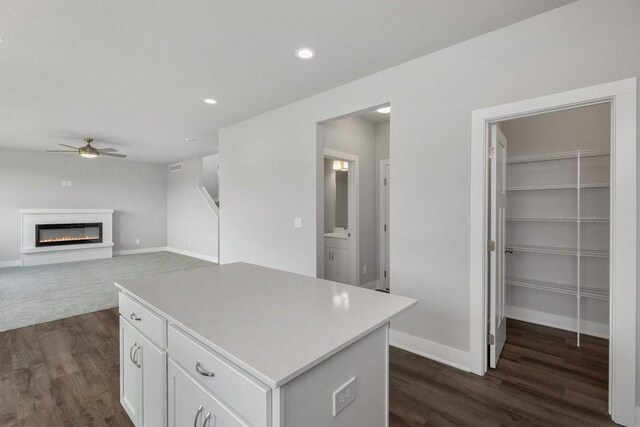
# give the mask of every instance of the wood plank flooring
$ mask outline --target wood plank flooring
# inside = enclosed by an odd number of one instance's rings
[[[483,377],[463,372],[393,347],[390,352],[390,426],[430,426],[475,425],[479,426],[522,425],[554,426],[615,425],[607,415],[608,383],[608,340],[583,336],[581,349],[575,346],[575,334],[551,328],[509,320],[507,326],[507,342],[496,370],[491,370]]]
[[[607,415],[607,340],[585,337],[582,349],[575,349],[573,334],[510,320],[508,324],[508,339],[498,369],[482,377],[460,371],[395,348],[390,351],[390,426],[461,425],[489,426],[494,425],[612,425]],[[0,426],[132,426],[119,402],[118,317],[116,308],[0,333]]]

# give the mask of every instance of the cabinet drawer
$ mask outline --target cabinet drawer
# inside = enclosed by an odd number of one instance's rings
[[[168,352],[173,359],[204,386],[255,427],[264,427],[269,426],[271,402],[271,389],[253,378],[230,362],[206,348],[184,332],[171,325],[168,329]]]
[[[325,237],[325,246],[326,248],[330,248],[347,249],[348,247],[348,239],[342,238],[329,237]]]
[[[157,315],[137,301],[122,293],[119,293],[119,311],[122,317],[129,321],[134,327],[147,337],[155,344],[163,349],[166,345],[165,339],[166,333],[166,320]]]

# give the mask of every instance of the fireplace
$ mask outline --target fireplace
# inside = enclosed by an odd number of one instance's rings
[[[35,243],[35,247],[84,244],[91,243],[103,243],[102,223],[66,223],[64,224],[36,224]]]

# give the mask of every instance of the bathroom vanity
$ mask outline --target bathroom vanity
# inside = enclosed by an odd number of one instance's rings
[[[236,426],[388,426],[388,329],[390,320],[416,304],[416,300],[244,263],[236,263],[176,272],[118,283],[120,308],[120,400],[136,426],[198,426],[203,427]]]

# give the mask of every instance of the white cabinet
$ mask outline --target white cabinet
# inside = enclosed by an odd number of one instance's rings
[[[209,393],[172,360],[169,360],[168,372],[169,376],[168,390],[169,410],[169,427],[189,426],[202,427],[239,427],[248,425],[226,408],[224,404]]]
[[[121,362],[120,375],[120,397],[121,403],[136,426],[166,426],[166,352],[153,344],[125,320],[121,316],[120,321],[120,358]]]
[[[343,238],[325,237],[325,274],[324,279],[349,284],[349,263],[348,242],[348,238]]]

